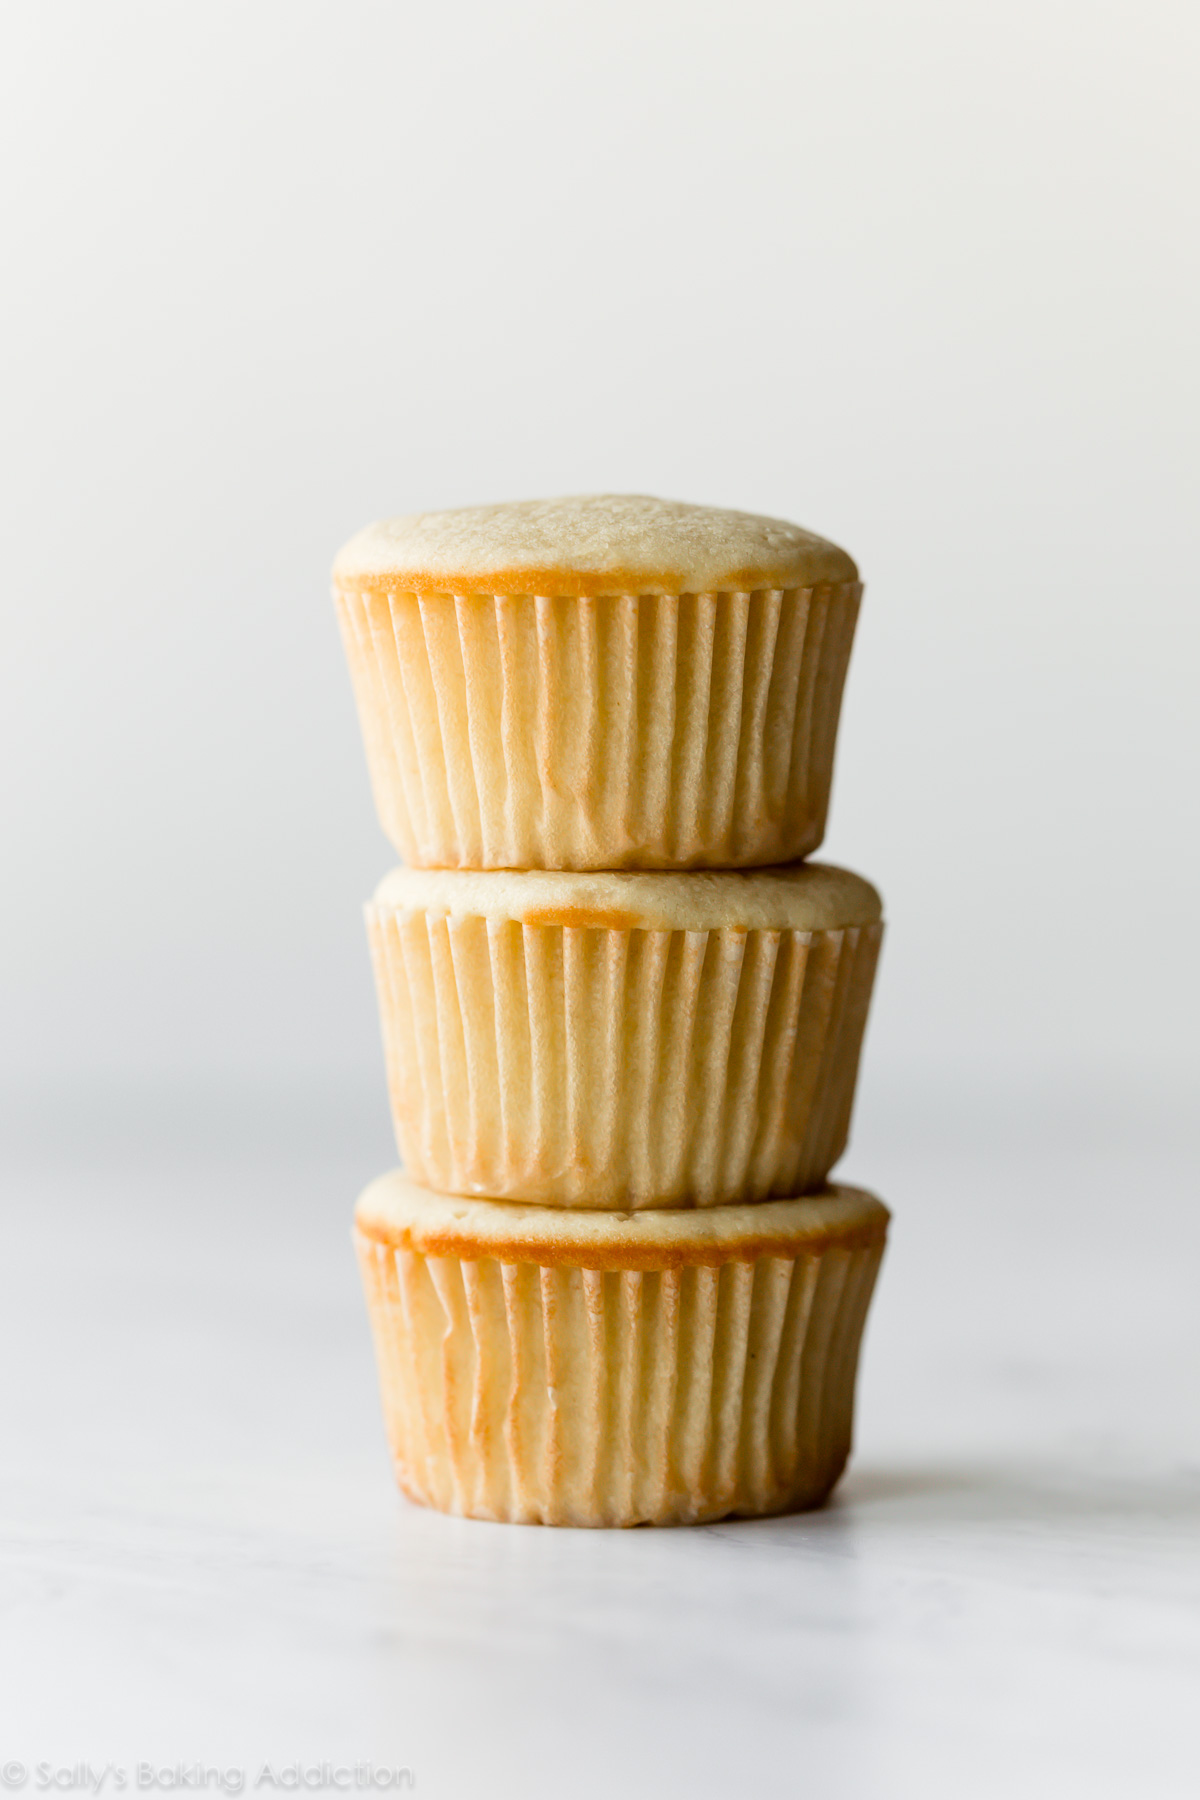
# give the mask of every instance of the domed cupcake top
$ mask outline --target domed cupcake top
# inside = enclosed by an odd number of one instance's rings
[[[809,1196],[703,1209],[589,1212],[439,1194],[412,1183],[397,1169],[377,1179],[359,1196],[355,1224],[363,1236],[426,1255],[605,1269],[661,1269],[818,1254],[830,1248],[845,1251],[883,1245],[890,1219],[889,1210],[868,1191],[833,1182]]]
[[[605,495],[507,503],[410,515],[374,523],[353,537],[336,557],[334,583],[350,591],[384,587],[397,591],[588,596],[617,593],[684,593],[747,592],[857,581],[853,560],[837,546],[790,522],[741,512],[631,495]]]
[[[788,867],[734,872],[658,872],[476,871],[401,868],[393,871],[379,885],[370,904],[377,909],[511,919],[524,924],[584,928],[689,930],[750,929],[819,931],[873,924],[882,917],[882,904],[876,889],[862,877],[832,865],[805,863]]]

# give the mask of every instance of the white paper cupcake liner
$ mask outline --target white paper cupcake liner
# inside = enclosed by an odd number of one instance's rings
[[[624,1220],[428,1195],[394,1175],[369,1188],[358,1207],[356,1237],[380,1372],[386,1425],[399,1484],[412,1499],[447,1511],[491,1520],[585,1526],[686,1522],[815,1506],[828,1496],[850,1453],[859,1343],[884,1244],[887,1210],[857,1189],[833,1188],[810,1200]]]
[[[601,598],[427,594],[339,588],[336,595],[381,825],[408,864],[429,867],[593,869],[751,866],[796,860],[816,849],[824,833],[840,704],[862,589],[858,582],[749,593],[615,595]]]
[[[367,920],[379,997],[391,1105],[402,1159],[414,1179],[446,1192],[591,1208],[703,1207],[806,1191],[820,1185],[845,1148],[882,924],[826,930],[650,930],[522,924],[516,921],[370,905]]]

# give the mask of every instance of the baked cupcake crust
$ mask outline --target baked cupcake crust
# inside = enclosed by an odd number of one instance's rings
[[[335,588],[346,594],[388,590],[416,593],[587,596],[619,594],[750,592],[857,582],[857,568],[847,552],[793,523],[763,516],[636,495],[601,495],[496,504],[410,515],[372,523],[343,546],[332,569]]]
[[[720,872],[670,872],[478,871],[401,868],[384,877],[370,903],[370,910],[510,920],[523,925],[620,930],[782,930],[821,931],[876,924],[882,918],[882,902],[876,889],[861,876],[833,865],[806,863],[779,868]]]
[[[356,1231],[373,1242],[427,1256],[603,1270],[652,1271],[818,1254],[830,1249],[859,1250],[884,1245],[890,1216],[884,1204],[866,1191],[836,1183],[805,1197],[691,1210],[600,1212],[453,1197],[418,1186],[397,1170],[378,1178],[361,1195],[355,1211]]]

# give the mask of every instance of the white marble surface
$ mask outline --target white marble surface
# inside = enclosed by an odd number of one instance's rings
[[[219,1121],[142,1147],[28,1151],[8,1167],[3,1228],[0,1765],[46,1763],[115,1762],[135,1789],[137,1763],[220,1762],[256,1782],[263,1765],[340,1759],[410,1767],[424,1796],[793,1795],[978,1800],[1036,1795],[1171,1799],[1200,1792],[1194,1709],[1200,1688],[1200,1227],[1193,1151],[1180,1130],[1047,1105],[1040,1127],[1019,1105],[953,1128],[861,1131],[844,1171],[888,1197],[897,1217],[866,1347],[856,1458],[836,1504],[820,1515],[685,1530],[590,1534],[488,1526],[419,1512],[392,1492],[346,1225],[356,1185],[379,1166],[307,1131],[302,1161],[245,1141]]]

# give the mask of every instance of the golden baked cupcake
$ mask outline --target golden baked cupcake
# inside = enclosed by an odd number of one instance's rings
[[[887,1231],[888,1211],[868,1194],[839,1185],[809,1198],[694,1212],[609,1215],[456,1199],[422,1190],[393,1173],[367,1188],[356,1209],[356,1235],[381,1380],[386,1425],[399,1485],[411,1499],[455,1513],[495,1520],[577,1526],[688,1522],[814,1506],[826,1499],[849,1457],[859,1343]]]
[[[413,1179],[445,1192],[567,1207],[622,1209],[706,1207],[819,1188],[846,1144],[859,1056],[882,933],[880,898],[868,882],[844,870],[813,864],[744,872],[614,873],[397,870],[383,881],[366,911],[381,1013],[390,1097],[402,1159]]]
[[[839,548],[784,520],[635,496],[602,496],[469,508],[379,522],[349,541],[335,561],[334,586],[381,824],[407,863],[421,867],[588,869],[734,867],[788,862],[811,853],[824,834],[839,710],[861,592],[854,562]]]

